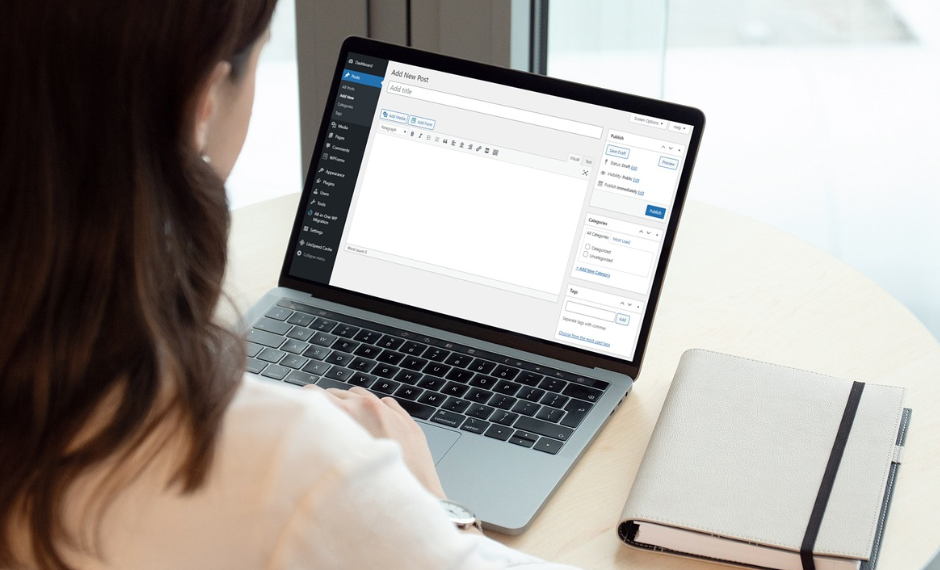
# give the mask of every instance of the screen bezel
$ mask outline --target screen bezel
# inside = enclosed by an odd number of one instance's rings
[[[426,52],[359,37],[349,37],[344,42],[338,57],[330,89],[294,222],[289,243],[293,244],[298,240],[304,212],[313,184],[316,161],[326,140],[329,122],[340,84],[340,77],[350,53],[379,58],[527,90],[686,124],[692,126],[691,139],[687,145],[687,155],[679,180],[671,216],[667,225],[643,320],[632,360],[627,360],[502,329],[332,286],[291,277],[288,272],[293,258],[293,247],[286,248],[278,286],[294,289],[328,301],[478,339],[589,368],[600,368],[624,374],[635,380],[638,375],[646,350],[665,275],[685,201],[705,122],[704,114],[698,109],[533,74]]]

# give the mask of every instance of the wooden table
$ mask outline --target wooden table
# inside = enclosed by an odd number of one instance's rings
[[[878,570],[919,569],[940,544],[940,346],[926,328],[904,307],[861,274],[822,251],[774,228],[714,207],[691,202],[684,213],[642,371],[630,395],[527,532],[517,537],[491,535],[499,541],[546,559],[594,569],[712,569],[716,565],[636,550],[622,545],[614,530],[682,351],[691,348],[705,348],[860,381],[907,387],[906,405],[913,408],[912,424],[887,526]],[[275,285],[299,196],[294,194],[235,211],[230,247],[230,268],[226,288],[242,310]]]

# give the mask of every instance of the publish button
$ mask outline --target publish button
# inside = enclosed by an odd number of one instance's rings
[[[645,215],[651,217],[659,219],[664,219],[666,209],[663,207],[655,206],[651,205],[647,205]]]

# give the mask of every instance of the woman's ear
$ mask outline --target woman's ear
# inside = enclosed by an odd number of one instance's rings
[[[200,91],[197,101],[194,131],[194,145],[198,152],[205,154],[212,120],[219,107],[220,99],[224,82],[228,80],[231,70],[231,63],[222,60],[215,67]]]

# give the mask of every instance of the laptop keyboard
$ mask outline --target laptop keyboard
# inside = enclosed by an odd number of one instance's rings
[[[413,417],[550,454],[557,454],[609,385],[606,381],[583,377],[516,359],[317,308],[281,298],[250,330],[247,337],[248,371],[269,378],[300,386],[314,384],[326,388],[348,389],[359,385],[381,397],[392,396]]]

